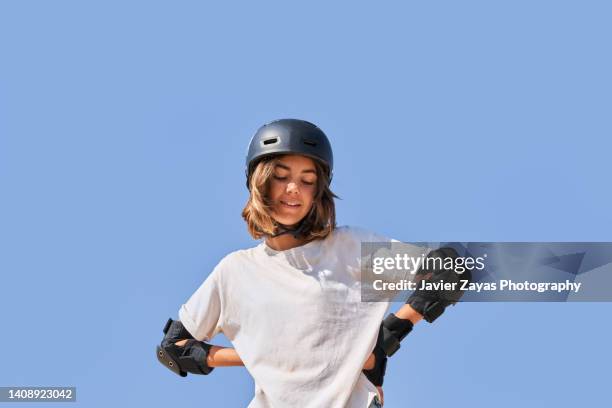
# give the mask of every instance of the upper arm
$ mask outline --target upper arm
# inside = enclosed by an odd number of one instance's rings
[[[222,306],[221,285],[219,281],[219,264],[193,294],[181,307],[179,311],[179,317],[184,326],[192,335],[196,340],[207,341],[211,339],[222,330]]]

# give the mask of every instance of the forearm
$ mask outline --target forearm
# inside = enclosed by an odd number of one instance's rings
[[[216,346],[211,346],[206,360],[206,364],[210,367],[240,366],[244,365],[241,359],[235,349],[231,348]],[[181,340],[176,342],[176,346],[183,346],[188,340]]]
[[[207,363],[209,367],[217,367],[238,366],[242,366],[244,365],[240,357],[237,352],[233,348],[229,348],[216,346],[212,346],[208,355],[207,359]]]

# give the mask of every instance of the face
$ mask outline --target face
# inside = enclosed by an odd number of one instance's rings
[[[291,226],[300,222],[309,212],[312,206],[316,191],[317,185],[317,174],[313,160],[304,156],[296,155],[287,155],[279,158],[273,172],[270,182],[268,191],[271,208],[271,216],[275,221],[284,225]]]

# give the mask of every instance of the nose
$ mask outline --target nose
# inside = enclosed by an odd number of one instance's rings
[[[289,194],[297,194],[299,190],[297,184],[293,182],[291,182],[287,184],[286,191]]]

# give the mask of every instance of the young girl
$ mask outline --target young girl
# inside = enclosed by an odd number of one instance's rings
[[[251,194],[242,214],[251,236],[264,241],[253,248],[234,252],[226,256],[179,311],[180,322],[169,321],[165,330],[166,336],[158,352],[159,360],[181,375],[188,373],[209,374],[214,367],[244,365],[255,380],[255,396],[248,407],[322,407],[353,408],[380,407],[383,401],[382,380],[388,353],[381,351],[382,332],[381,323],[390,302],[361,302],[361,242],[389,241],[370,233],[353,227],[335,227],[334,195],[330,189],[333,166],[332,150],[326,135],[315,125],[302,120],[284,119],[264,125],[251,140],[246,161],[247,185]],[[396,334],[398,343],[423,316],[408,304],[388,318],[385,334]],[[223,348],[207,344],[220,331],[232,342],[234,348]]]

